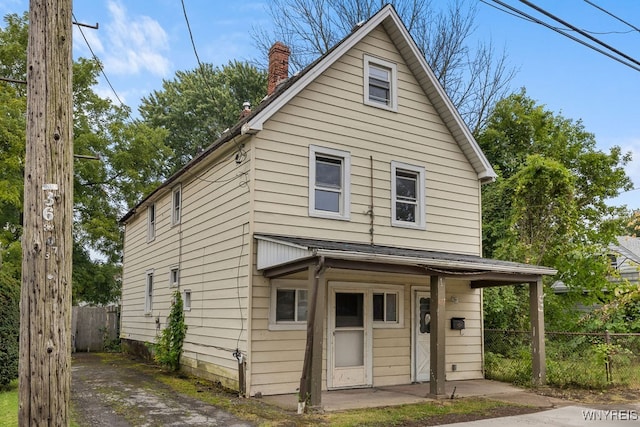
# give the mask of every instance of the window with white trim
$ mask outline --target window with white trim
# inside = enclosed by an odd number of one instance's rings
[[[155,203],[148,206],[147,211],[148,232],[147,237],[148,242],[155,240],[156,222],[156,208]]]
[[[350,173],[351,161],[350,152],[310,145],[309,152],[309,216],[348,220],[350,216]]]
[[[145,313],[151,313],[153,308],[153,299],[154,277],[154,271],[152,270],[146,272],[145,296],[145,303],[144,307]]]
[[[186,288],[183,292],[183,310],[186,311],[190,311],[191,309],[191,290]]]
[[[181,218],[181,186],[177,185],[179,186],[174,187],[172,191],[172,214],[171,212],[172,225],[180,224]]]
[[[373,292],[373,322],[393,323],[392,324],[398,323],[398,306],[399,298],[397,292]]]
[[[170,269],[169,278],[169,283],[170,287],[178,287],[179,285],[179,269],[178,267],[174,267]]]
[[[425,229],[425,171],[424,167],[407,164],[393,161],[391,164],[392,198],[391,196],[392,226]]]
[[[308,308],[308,291],[304,285],[304,281],[275,281],[272,285],[271,295],[270,320],[270,329],[274,330],[281,329],[302,329],[306,328]]]
[[[364,55],[364,104],[395,111],[397,110],[397,67],[394,63],[377,58],[368,55]]]

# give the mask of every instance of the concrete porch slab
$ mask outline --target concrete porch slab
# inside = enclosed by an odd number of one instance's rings
[[[404,385],[366,388],[360,389],[322,391],[322,409],[329,412],[334,411],[402,405],[432,401],[436,399],[430,395],[429,382]],[[533,392],[513,386],[509,384],[489,380],[479,379],[477,380],[447,381],[445,385],[445,395],[438,398],[453,398],[481,397],[518,404],[552,408],[563,405],[563,401],[556,399],[539,395]],[[266,396],[262,398],[268,403],[293,411],[297,411],[297,394],[287,394],[285,395]]]

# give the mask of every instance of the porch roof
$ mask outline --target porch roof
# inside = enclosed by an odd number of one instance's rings
[[[502,282],[517,283],[531,282],[544,275],[554,275],[558,271],[547,267],[485,258],[471,255],[387,246],[276,235],[257,234],[253,236],[258,240],[257,267],[267,277],[278,277],[306,269],[320,257],[324,258],[327,267],[394,272],[410,274],[429,274],[445,276],[463,276],[472,281],[472,287],[499,286]]]

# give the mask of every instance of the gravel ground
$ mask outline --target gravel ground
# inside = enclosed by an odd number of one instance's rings
[[[173,392],[170,388],[135,367],[134,361],[116,364],[103,363],[98,355],[91,353],[77,353],[73,355],[72,372],[72,401],[73,419],[80,426],[138,427],[167,426],[220,426],[241,427],[253,425],[237,418],[232,415],[213,406]]]

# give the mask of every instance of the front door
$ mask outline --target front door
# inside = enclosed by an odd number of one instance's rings
[[[335,289],[331,292],[330,321],[330,333],[331,345],[330,376],[332,388],[341,388],[365,386],[370,384],[367,366],[369,357],[369,336],[367,329],[365,292],[353,290],[341,290]]]
[[[430,380],[430,292],[416,291],[414,297],[414,347],[415,377],[415,382],[425,382]]]

